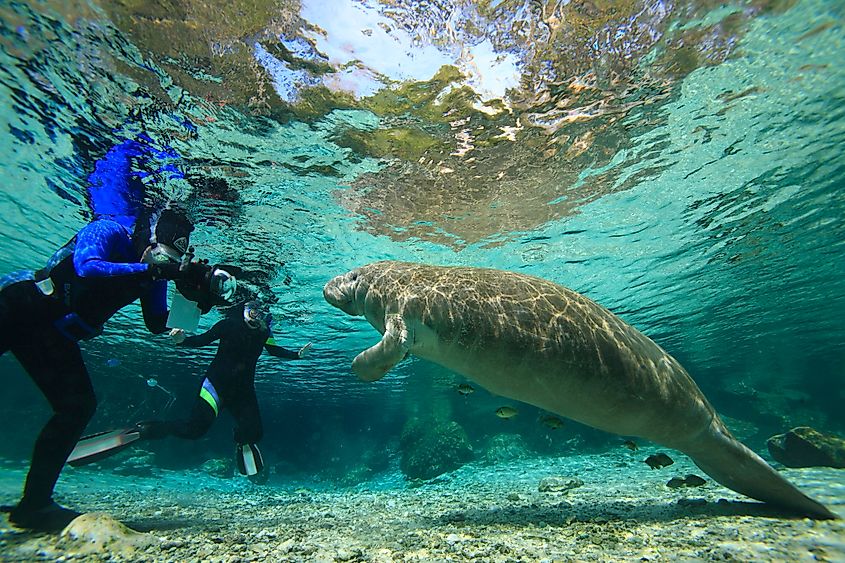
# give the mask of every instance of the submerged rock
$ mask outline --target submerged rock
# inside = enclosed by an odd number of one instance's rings
[[[142,550],[161,541],[157,538],[149,534],[137,532],[129,528],[106,513],[86,513],[73,520],[60,534],[60,544],[66,553],[78,555],[101,554],[107,554],[111,557],[133,558],[137,550]]]
[[[768,449],[773,458],[780,463],[788,467],[812,467],[823,466],[837,468],[845,468],[845,440],[830,434],[825,434],[809,427],[796,427],[786,433],[771,437],[767,442]]]
[[[583,481],[577,478],[571,479],[560,476],[550,476],[542,479],[538,486],[538,492],[544,492],[561,493],[584,485]]]
[[[418,419],[413,419],[407,423],[400,439],[401,456],[400,467],[403,473],[411,479],[432,479],[444,473],[457,469],[472,458],[473,452],[466,433],[462,427],[454,421],[437,423],[423,422]]]

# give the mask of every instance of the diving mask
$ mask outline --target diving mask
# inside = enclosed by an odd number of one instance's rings
[[[266,308],[256,301],[251,301],[244,304],[243,315],[244,321],[250,328],[257,329],[261,327],[262,321],[265,321],[268,315]]]

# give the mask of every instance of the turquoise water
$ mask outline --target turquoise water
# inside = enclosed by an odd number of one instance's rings
[[[91,217],[85,180],[109,148],[142,132],[181,155],[171,160],[183,178],[150,178],[147,197],[154,202],[181,201],[199,223],[194,238],[198,255],[254,270],[254,289],[273,292],[281,345],[291,348],[314,342],[308,361],[284,363],[265,357],[259,363],[257,385],[267,435],[263,443],[278,475],[306,475],[344,484],[398,469],[400,430],[413,416],[457,421],[480,457],[499,433],[519,434],[527,450],[539,456],[617,448],[621,439],[568,422],[554,432],[538,421],[543,412],[477,390],[466,398],[455,391],[462,377],[411,357],[374,385],[356,381],[349,368],[354,356],[379,338],[368,322],[347,317],[322,300],[324,282],[358,265],[384,258],[491,267],[542,276],[587,295],[647,334],[679,360],[741,438],[763,455],[767,437],[799,425],[845,434],[845,188],[845,33],[842,2],[647,2],[477,3],[401,5],[351,2],[233,2],[209,9],[199,2],[164,4],[85,2],[4,3],[0,8],[0,213],[0,272],[38,267]],[[186,353],[145,332],[137,306],[119,312],[83,350],[101,403],[91,431],[155,416],[179,414],[215,350]],[[0,429],[0,457],[25,460],[48,407],[9,353],[0,358],[4,389],[2,411],[16,424]],[[157,444],[162,466],[195,468],[209,457],[227,457],[232,449],[229,421],[221,421],[199,444]],[[494,411],[505,404],[519,408],[517,418],[503,422]],[[214,312],[201,321],[206,328],[219,318]],[[361,473],[361,458],[377,458]]]

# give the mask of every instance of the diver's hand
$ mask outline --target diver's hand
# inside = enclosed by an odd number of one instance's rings
[[[182,266],[183,275],[185,280],[197,287],[202,287],[206,285],[213,270],[213,268],[209,265],[207,260],[200,260],[196,261],[190,262]]]
[[[203,261],[196,261],[182,266],[180,279],[176,280],[176,288],[183,297],[198,304],[204,313],[210,309],[210,305],[204,306],[211,298],[210,281],[211,277],[212,267]]]
[[[186,338],[185,331],[179,328],[174,328],[168,333],[173,343],[177,345],[182,344]]]
[[[312,346],[312,345],[311,341],[301,348],[298,352],[298,356],[300,359],[303,358],[308,355]]]
[[[149,264],[149,270],[154,280],[175,280],[183,278],[185,274],[184,274],[179,263],[163,263]]]

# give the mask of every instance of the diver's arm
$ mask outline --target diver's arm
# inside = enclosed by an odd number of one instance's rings
[[[225,324],[226,320],[220,320],[205,333],[193,336],[187,337],[178,345],[185,347],[200,347],[208,345],[217,340],[223,335],[223,328]]]
[[[149,265],[138,262],[113,262],[108,260],[114,249],[120,248],[128,244],[127,239],[128,235],[123,227],[116,222],[105,220],[99,220],[91,223],[82,229],[78,234],[73,258],[73,262],[76,273],[83,278],[126,276],[148,274]]]
[[[168,315],[167,302],[167,282],[164,280],[154,282],[148,293],[141,297],[141,305],[145,324],[149,331],[154,334],[161,334],[167,329],[166,324]]]
[[[302,359],[311,347],[310,343],[302,347],[300,350],[296,351],[289,350],[283,347],[276,345],[272,333],[268,338],[264,345],[265,350],[272,356],[290,360]]]
[[[285,348],[273,344],[265,343],[264,347],[267,352],[272,356],[281,358],[286,359],[300,359],[298,352],[289,350]]]

